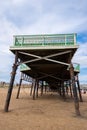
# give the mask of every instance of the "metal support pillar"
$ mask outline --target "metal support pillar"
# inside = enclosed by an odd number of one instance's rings
[[[79,94],[80,102],[84,102],[83,101],[81,93],[79,81],[78,76],[77,74],[77,83]]]
[[[32,94],[34,83],[34,79],[32,79],[31,89],[30,92],[30,96],[32,96]]]
[[[19,97],[20,90],[22,82],[22,78],[21,76],[20,81],[17,94],[16,99],[20,98]]]
[[[64,82],[62,81],[61,80],[62,84],[61,82],[62,91],[62,95],[65,100],[65,93]]]
[[[36,96],[38,99],[38,92],[39,84],[39,80],[37,78],[36,85],[37,89],[36,90]]]
[[[70,74],[72,83],[73,93],[75,106],[76,115],[80,116],[79,106],[79,102],[78,97],[77,90],[75,82],[74,72],[74,68],[72,64],[70,64]]]
[[[13,65],[12,70],[10,82],[7,95],[4,109],[5,112],[8,112],[9,105],[11,97],[13,86],[15,78],[16,71],[18,66],[17,64],[18,60],[18,52],[16,51],[15,57],[15,61]]]
[[[47,90],[47,85],[43,86],[45,87],[45,94]]]
[[[43,94],[43,82],[42,80],[41,91],[41,97]]]
[[[35,100],[35,99],[36,93],[35,95],[36,91],[36,87],[37,83],[35,82],[37,82],[35,78],[34,85],[33,96],[33,100]]]
[[[71,97],[73,97],[72,93],[72,89],[71,82],[69,80],[69,85]]]
[[[66,93],[68,96],[68,90],[69,90],[67,82],[66,83]]]
[[[62,95],[61,90],[61,80],[60,83],[59,91],[60,97]]]
[[[32,96],[33,84],[32,82],[30,93],[30,96]]]

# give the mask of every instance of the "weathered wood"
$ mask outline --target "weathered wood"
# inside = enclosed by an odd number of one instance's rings
[[[79,106],[79,102],[78,97],[77,90],[75,82],[74,72],[74,68],[71,62],[70,67],[70,73],[72,84],[73,93],[75,106],[76,115],[79,116],[80,116]]]
[[[15,78],[16,71],[18,66],[17,64],[18,60],[18,52],[16,51],[15,57],[15,61],[13,65],[12,70],[10,82],[7,95],[4,109],[5,112],[8,112],[9,105],[11,97],[13,86]]]

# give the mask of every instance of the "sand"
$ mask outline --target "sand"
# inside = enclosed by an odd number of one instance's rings
[[[28,88],[24,89],[24,88],[21,89],[20,98],[16,100],[17,88],[14,88],[13,91],[9,108],[9,112],[4,112],[4,108],[7,92],[7,88],[0,88],[0,130],[87,130],[87,94],[83,94],[83,98],[84,102],[80,102],[80,108],[81,116],[79,117],[78,118],[75,114],[74,103],[71,97],[67,97],[66,101],[65,101],[56,93],[48,93],[43,95],[42,98],[39,94],[39,98],[35,100],[32,100],[32,97],[29,96],[29,90]]]

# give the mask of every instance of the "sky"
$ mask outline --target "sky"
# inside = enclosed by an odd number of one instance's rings
[[[3,0],[1,1],[0,2],[0,82],[2,81],[9,82],[10,80],[10,75],[12,68],[12,67],[14,60],[14,55],[9,51],[9,47],[13,45],[13,35],[18,35],[43,34],[48,34],[73,33],[77,33],[77,43],[79,46],[79,48],[75,54],[71,62],[75,62],[80,64],[80,73],[79,75],[80,83],[87,83],[87,0]],[[19,71],[17,71],[16,78],[15,82],[18,82],[20,75]]]

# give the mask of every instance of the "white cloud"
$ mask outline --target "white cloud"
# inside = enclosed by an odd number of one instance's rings
[[[58,0],[38,0],[40,1],[34,0],[4,0],[0,2],[0,57],[2,57],[0,70],[2,70],[8,74],[10,70],[11,69],[9,69],[12,64],[12,55],[9,51],[9,46],[13,44],[13,35],[22,34],[31,34],[50,33],[63,33],[82,32],[87,31],[87,6],[87,1],[85,0],[81,1],[77,0],[64,0],[66,1]],[[74,62],[76,62],[80,63],[81,67],[82,68],[87,67],[87,54],[86,50],[87,46],[87,43],[81,43],[80,46],[73,59]]]
[[[87,84],[87,75],[83,74],[85,75],[81,75],[79,76],[80,84],[84,84],[83,83]]]
[[[87,68],[87,43],[84,43],[80,44],[79,48],[75,54],[73,58],[73,62],[79,63],[81,68]]]

